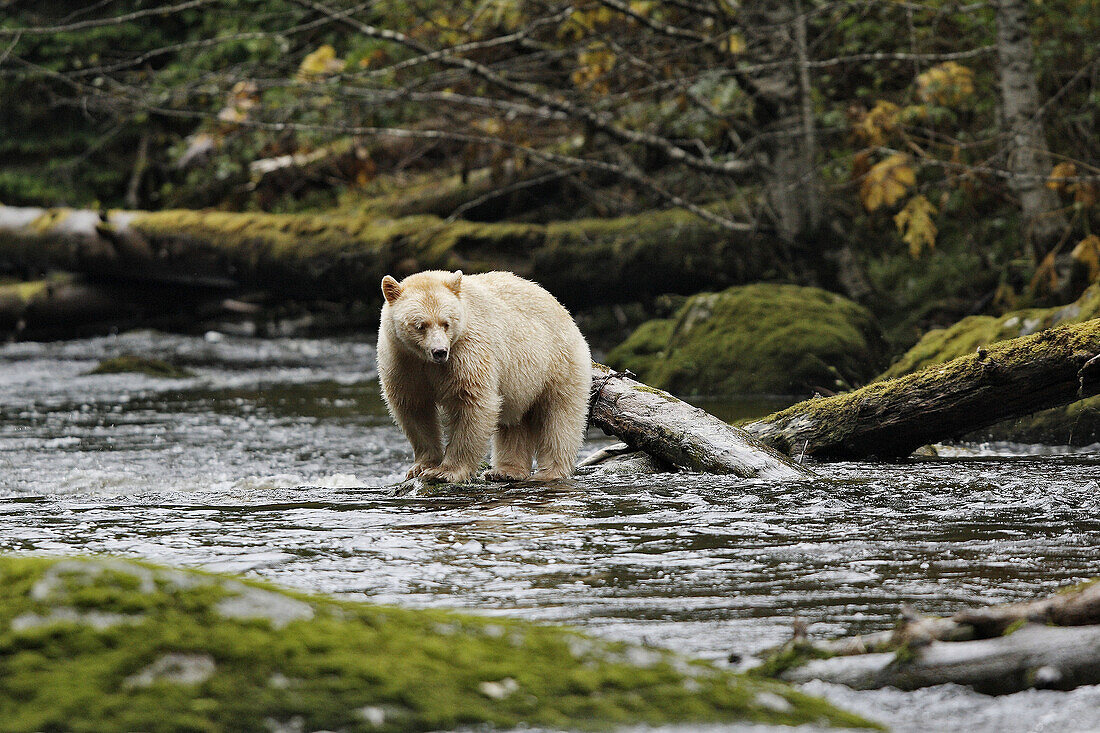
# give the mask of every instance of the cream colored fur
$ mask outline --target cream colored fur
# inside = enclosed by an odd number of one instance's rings
[[[471,479],[493,438],[492,469],[485,477],[491,480],[552,480],[570,475],[583,438],[591,379],[591,361],[588,345],[567,310],[541,286],[504,271],[473,275],[428,270],[410,276],[399,283],[387,275],[382,284],[385,297],[378,342],[378,370],[384,396],[391,413],[412,444],[415,461],[406,476],[454,482]],[[539,469],[532,475],[532,460]],[[444,425],[448,438],[444,448]]]

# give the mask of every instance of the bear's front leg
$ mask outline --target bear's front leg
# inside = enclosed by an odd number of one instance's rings
[[[438,409],[433,401],[421,398],[413,398],[386,390],[386,397],[394,417],[413,447],[414,463],[404,476],[407,480],[423,475],[425,471],[439,466],[444,454]]]
[[[497,424],[500,404],[499,395],[481,397],[470,396],[462,400],[460,404],[448,407],[447,412],[450,417],[450,438],[439,467],[426,469],[421,475],[424,480],[462,483],[473,477],[487,451],[489,439]]]

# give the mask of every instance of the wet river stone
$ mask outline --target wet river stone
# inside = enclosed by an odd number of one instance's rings
[[[631,336],[607,355],[605,363],[617,369],[627,368],[638,374],[641,381],[677,394],[733,395],[738,394],[809,394],[820,387],[834,392],[859,385],[873,377],[886,361],[886,346],[881,330],[869,311],[846,298],[821,289],[777,284],[752,284],[714,293],[702,293],[688,298],[671,318],[652,320],[641,325]]]
[[[482,724],[590,728],[626,723],[737,720],[792,724],[858,725],[862,720],[781,684],[739,675],[665,651],[597,640],[570,630],[503,619],[484,619],[441,611],[399,609],[298,594],[251,581],[112,558],[44,558],[0,557],[0,716],[5,731],[268,731],[272,730],[331,731],[435,730]]]

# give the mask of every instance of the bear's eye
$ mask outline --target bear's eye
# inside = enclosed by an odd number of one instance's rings
[[[448,330],[450,326],[450,324],[447,320],[442,323],[442,327],[444,330]]]
[[[416,323],[415,326],[416,330],[421,331],[425,330],[425,324],[423,323]]]

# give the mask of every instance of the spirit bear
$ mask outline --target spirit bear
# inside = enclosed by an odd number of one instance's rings
[[[412,444],[415,461],[405,477],[461,483],[474,475],[493,437],[491,468],[484,479],[553,481],[571,474],[585,428],[591,380],[591,359],[588,345],[567,310],[544,288],[509,272],[464,275],[460,272],[424,271],[398,281],[388,275],[381,280],[384,297],[377,351],[379,379],[389,410]],[[444,449],[443,426],[449,438]],[[532,459],[539,467],[532,475]]]

